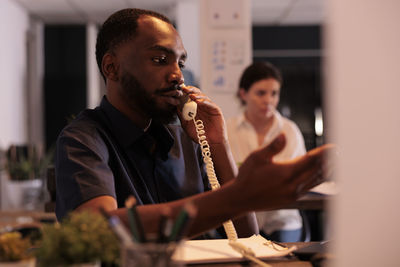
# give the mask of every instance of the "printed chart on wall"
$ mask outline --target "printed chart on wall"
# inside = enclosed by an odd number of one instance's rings
[[[211,42],[211,50],[210,48],[211,55],[210,59],[212,68],[211,69],[211,90],[216,93],[231,93],[237,90],[238,80],[242,71],[247,63],[246,58],[246,44],[244,40],[230,38],[228,39],[217,39]]]

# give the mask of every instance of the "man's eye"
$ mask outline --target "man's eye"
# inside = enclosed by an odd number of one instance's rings
[[[154,60],[152,61],[159,64],[163,64],[166,63],[167,59],[167,58],[166,56],[162,56],[160,57],[155,57],[151,60]]]
[[[185,67],[185,62],[179,62],[179,67],[182,69],[186,68]]]

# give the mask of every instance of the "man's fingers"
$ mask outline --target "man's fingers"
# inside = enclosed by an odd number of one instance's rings
[[[187,94],[201,94],[201,90],[200,89],[193,86],[188,85],[190,86],[181,87],[183,92]]]
[[[314,186],[321,183],[328,177],[332,174],[334,166],[333,165],[334,158],[333,155],[336,150],[336,146],[332,145],[326,145],[319,147],[312,150],[302,157],[296,162],[293,178],[300,184],[302,184],[301,188],[297,190],[308,190]]]
[[[284,148],[286,144],[286,140],[285,135],[281,133],[268,145],[261,149],[260,149],[254,153],[263,161],[267,161],[270,162],[272,161],[272,157],[279,153]]]
[[[310,151],[311,155],[316,154],[320,154],[320,163],[319,170],[318,170],[324,178],[325,180],[331,178],[334,170],[335,168],[335,164],[338,153],[338,149],[336,145],[331,144],[327,144],[325,145],[320,147],[320,148]]]
[[[312,188],[320,184],[325,180],[323,172],[318,166],[315,166],[315,167],[308,170],[300,174],[297,178],[296,196],[299,197],[305,194]]]
[[[272,143],[251,153],[240,167],[239,172],[243,172],[244,173],[248,172],[252,172],[253,169],[259,167],[263,167],[267,164],[272,162],[272,157],[281,151],[284,147],[286,143],[286,140],[284,134],[280,134],[279,136],[272,141]]]

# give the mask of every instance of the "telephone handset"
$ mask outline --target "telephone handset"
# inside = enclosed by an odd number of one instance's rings
[[[197,103],[193,101],[186,95],[183,100],[182,115],[184,119],[188,121],[193,120],[197,134],[199,144],[202,152],[203,160],[206,165],[206,171],[210,185],[213,191],[221,187],[217,178],[215,173],[214,166],[211,156],[211,151],[205,134],[204,125],[201,120],[196,120],[195,117],[197,113]],[[232,221],[229,220],[225,222],[224,221],[223,226],[229,241],[230,246],[235,250],[242,254],[245,257],[261,265],[268,266],[256,258],[254,252],[249,248],[238,242],[238,237],[234,226]],[[185,86],[184,84],[181,86]]]
[[[194,101],[190,100],[190,98],[188,98],[187,102],[183,105],[182,112],[183,118],[188,121],[194,119],[197,113],[197,103]]]

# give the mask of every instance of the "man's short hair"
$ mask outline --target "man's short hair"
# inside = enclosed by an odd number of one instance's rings
[[[105,81],[107,80],[102,72],[102,60],[105,54],[120,44],[126,41],[130,40],[135,37],[137,31],[138,19],[142,16],[150,16],[155,17],[172,25],[171,21],[163,15],[153,11],[133,8],[129,8],[127,9],[123,9],[112,14],[103,24],[99,31],[97,36],[96,47],[96,58],[99,69],[102,76]]]

